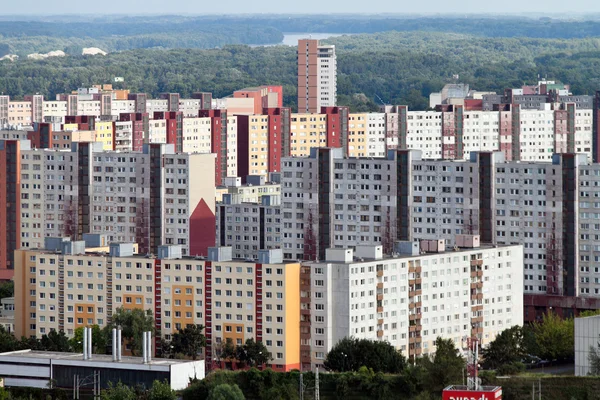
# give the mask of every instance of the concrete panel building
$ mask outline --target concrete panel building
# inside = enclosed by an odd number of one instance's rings
[[[80,238],[86,233],[108,232],[110,241],[130,241],[140,243],[143,252],[156,253],[158,246],[165,244],[180,244],[185,254],[206,254],[207,248],[215,243],[214,229],[206,229],[207,226],[214,227],[215,188],[213,178],[204,174],[214,172],[214,156],[209,154],[196,154],[174,153],[172,145],[156,144],[145,145],[142,153],[103,152],[101,143],[74,143],[70,151],[31,149],[29,141],[0,141],[0,161],[5,166],[3,203],[0,219],[6,228],[0,240],[0,279],[11,279],[13,253],[16,248],[43,248],[44,237],[57,236]]]
[[[15,272],[16,331],[18,336],[40,336],[52,330],[63,331],[70,337],[78,327],[96,324],[102,327],[109,323],[114,310],[120,307],[151,310],[157,330],[163,338],[170,340],[172,334],[190,324],[203,324],[207,341],[205,358],[208,363],[217,362],[219,349],[229,337],[238,346],[250,338],[264,342],[274,358],[270,365],[279,372],[299,368],[300,362],[298,321],[300,316],[300,302],[299,287],[300,265],[296,262],[283,262],[281,252],[273,251],[261,252],[257,261],[234,260],[231,256],[231,248],[210,248],[207,257],[183,257],[181,246],[161,246],[156,257],[135,254],[132,243],[111,243],[109,252],[85,250],[85,243],[61,242],[62,250],[58,251],[46,240],[47,250],[16,250],[17,268]],[[158,336],[154,343],[154,348],[161,348]]]
[[[335,50],[335,46],[329,45],[320,45],[319,40],[305,39],[300,39],[298,45],[298,113],[317,113],[323,107],[332,107],[336,105],[337,91],[337,68]]]
[[[523,323],[522,271],[523,255],[521,246],[490,246],[431,251],[421,251],[418,242],[403,242],[397,248],[400,254],[392,257],[384,256],[381,246],[358,246],[354,249],[327,249],[325,260],[302,267],[301,286],[301,351],[302,367],[307,370],[322,366],[325,356],[337,342],[346,337],[387,341],[410,359],[435,352],[435,340],[439,336],[453,340],[459,349],[467,343],[461,343],[465,337],[478,337],[483,346],[492,341],[498,333],[507,328]]]
[[[590,316],[592,317],[575,318],[575,376],[587,376],[592,374],[590,366],[589,355],[592,348],[597,350],[600,342],[600,316]]]

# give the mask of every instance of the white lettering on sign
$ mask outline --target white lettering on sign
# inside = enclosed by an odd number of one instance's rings
[[[485,396],[483,394],[481,397],[477,399],[473,397],[450,397],[450,399],[448,400],[486,400]]]

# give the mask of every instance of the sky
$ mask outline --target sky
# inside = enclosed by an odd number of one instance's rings
[[[295,1],[285,0],[281,1],[265,0],[229,0],[225,2],[200,0],[108,0],[92,1],[70,0],[21,0],[17,1],[3,1],[0,10],[0,14],[52,14],[87,14],[91,13],[114,14],[132,13],[137,15],[144,14],[227,14],[254,13],[419,13],[503,13],[554,13],[558,14],[571,13],[600,13],[600,0],[504,0],[500,1],[462,0],[427,0],[419,1],[397,0],[379,0],[375,2],[352,0],[305,0]]]

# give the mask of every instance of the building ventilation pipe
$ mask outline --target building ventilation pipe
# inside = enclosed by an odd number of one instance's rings
[[[113,362],[117,361],[117,330],[118,329],[114,328],[112,330],[112,360]]]

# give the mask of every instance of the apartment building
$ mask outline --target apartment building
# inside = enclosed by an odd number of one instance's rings
[[[237,116],[228,116],[225,112],[221,116],[221,111],[216,110],[204,112],[205,117],[183,118],[183,152],[188,153],[215,153],[217,157],[217,164],[220,168],[215,177],[217,186],[221,184],[225,178],[237,176],[238,169],[237,162]],[[213,128],[214,128],[224,136],[220,139],[213,138]],[[225,139],[225,145],[226,155],[224,156],[223,149],[217,153],[218,148],[221,147],[222,139]]]
[[[298,112],[303,113],[317,113],[323,107],[332,107],[336,105],[337,91],[337,66],[336,61],[335,46],[331,45],[320,45],[319,40],[305,39],[300,39],[298,43]]]
[[[447,246],[453,246],[455,234],[480,234],[483,243],[524,245],[524,265],[525,319],[534,321],[549,307],[567,315],[578,309],[590,309],[600,306],[600,285],[593,275],[600,267],[600,248],[594,243],[599,238],[596,207],[600,206],[594,199],[600,195],[596,181],[600,173],[600,164],[589,164],[587,156],[568,153],[554,155],[552,162],[507,161],[502,152],[472,153],[469,161],[424,160],[421,152],[400,150],[389,153],[386,159],[343,158],[340,149],[314,149],[309,158],[287,158],[283,160],[281,212],[283,249],[285,259],[322,260],[327,248],[339,248],[364,244],[382,245],[386,253],[392,252],[394,240],[424,240],[445,239]]]
[[[281,220],[281,199],[279,195],[271,195],[263,194],[258,202],[249,203],[244,201],[243,197],[233,194],[224,194],[221,202],[216,204],[216,237],[218,246],[228,246],[232,248],[234,258],[256,260],[259,256],[259,252],[264,249],[280,249],[282,245]]]
[[[348,146],[348,157],[383,157],[386,155],[388,146],[387,139],[387,119],[385,113],[366,113],[362,114],[350,114],[349,121]]]
[[[271,367],[279,372],[300,368],[300,342],[298,324],[300,313],[299,277],[301,266],[297,263],[283,263],[280,251],[263,251],[257,263],[231,259],[231,248],[212,248],[207,259],[182,256],[181,246],[160,246],[156,258],[136,254],[132,243],[111,243],[107,252],[86,248],[86,243],[48,239],[43,250],[16,250],[17,269],[15,274],[17,314],[16,331],[17,335],[38,337],[53,330],[62,330],[71,337],[77,327],[97,324],[102,327],[109,323],[114,310],[120,307],[128,309],[139,308],[152,311],[158,334],[154,348],[160,348],[160,338],[170,339],[172,334],[189,324],[203,324],[207,341],[206,360],[216,362],[215,354],[229,337],[237,345],[243,344],[246,339],[252,338],[265,344],[273,356]]]
[[[511,326],[523,324],[523,297],[522,278],[523,252],[521,246],[478,246],[477,237],[468,236],[460,243],[466,247],[446,249],[437,242],[398,242],[396,246],[397,254],[384,257],[381,246],[358,246],[354,249],[327,249],[325,260],[301,266],[301,311],[300,328],[302,370],[309,370],[322,366],[326,355],[337,342],[346,337],[387,341],[410,359],[435,352],[435,341],[438,336],[453,340],[459,349],[465,345],[464,338],[477,337],[484,346],[493,340],[498,333]]]
[[[239,202],[246,203],[255,203],[260,202],[261,197],[265,195],[280,195],[280,174],[273,173],[269,175],[269,180],[263,176],[246,176],[246,184],[241,184],[241,178],[237,177],[229,177],[225,179],[224,186],[216,187],[216,201],[218,202],[222,201],[223,195],[229,194]]]
[[[2,188],[4,201],[0,218],[6,228],[0,238],[0,247],[2,279],[10,279],[13,267],[13,251],[18,248],[43,248],[44,237],[59,236],[79,238],[86,233],[107,232],[110,241],[139,242],[141,251],[154,254],[160,244],[180,244],[185,254],[206,254],[208,246],[215,245],[215,232],[204,228],[208,225],[214,226],[214,207],[215,191],[214,182],[204,174],[193,173],[200,170],[212,174],[215,158],[210,154],[196,154],[174,153],[173,145],[157,144],[145,145],[142,153],[103,152],[101,143],[75,143],[70,151],[31,149],[29,141],[2,141],[0,152],[0,160],[8,172],[2,175],[6,183]]]

